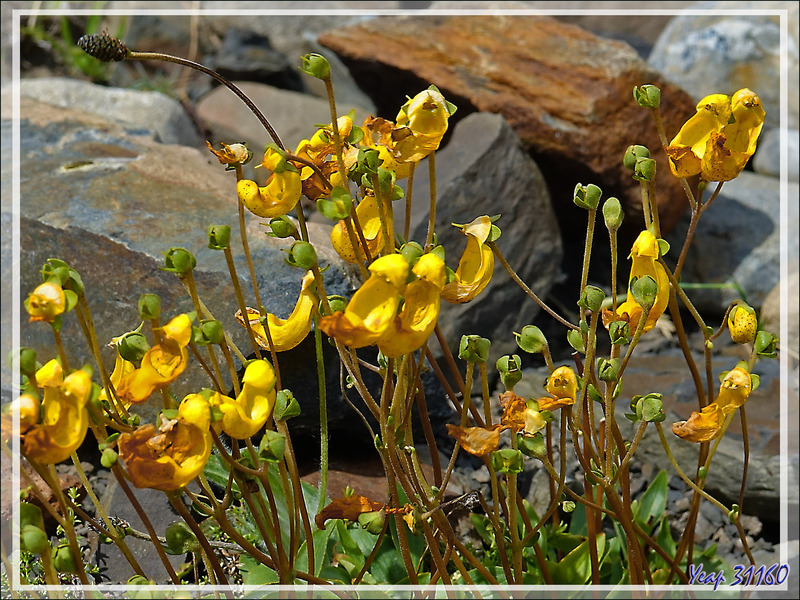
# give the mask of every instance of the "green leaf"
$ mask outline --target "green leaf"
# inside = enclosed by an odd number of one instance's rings
[[[278,572],[258,562],[253,558],[246,554],[241,554],[240,559],[241,564],[240,571],[242,578],[243,585],[260,585],[277,584],[279,580]]]
[[[645,492],[641,495],[638,514],[633,514],[637,521],[649,533],[651,529],[650,522],[653,517],[660,517],[666,509],[669,477],[666,470],[661,470]]]
[[[315,529],[312,533],[314,557],[314,575],[319,576],[323,568],[331,564],[332,560],[332,556],[335,540],[332,534],[335,529],[335,521],[329,521],[326,525],[325,529]],[[296,565],[296,569],[300,571],[308,571],[308,548],[307,540],[304,540],[299,549]]]
[[[589,550],[590,546],[590,540],[586,540],[557,563],[550,561],[546,561],[554,584],[582,584],[588,582],[591,576],[591,562]],[[601,533],[596,536],[595,540],[598,556],[602,556],[605,548],[605,534]]]
[[[204,470],[205,477],[211,482],[224,489],[227,489],[228,480],[231,470],[223,460],[215,448],[211,454]],[[239,488],[235,480],[232,486],[232,490],[236,493],[240,492]]]

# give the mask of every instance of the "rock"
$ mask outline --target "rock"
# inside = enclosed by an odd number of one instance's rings
[[[719,196],[702,215],[682,273],[683,283],[722,284],[734,282],[743,289],[750,304],[755,307],[761,307],[767,295],[780,278],[780,246],[781,212],[780,187],[778,179],[745,171],[735,179],[725,183]],[[687,294],[701,313],[722,314],[731,301],[740,297],[733,287],[720,289],[687,289]],[[684,217],[681,223],[666,237],[674,251],[667,255],[667,261],[674,265],[688,229],[688,218]],[[789,237],[788,242],[788,256],[798,256],[797,238]],[[789,219],[797,220],[797,203],[789,201],[788,205]],[[798,183],[790,183],[788,198],[797,198]],[[706,191],[706,199],[711,195],[712,185]]]
[[[796,129],[782,130],[778,128],[772,128],[761,132],[757,150],[752,159],[753,170],[758,173],[775,177],[780,177],[781,160],[781,131],[785,132],[787,140],[786,144],[787,152],[786,163],[788,180],[794,182],[800,181],[800,131]]]
[[[798,89],[798,7],[797,3],[775,2],[740,2],[717,1],[696,3],[694,8],[712,11],[708,14],[689,14],[676,16],[664,30],[654,45],[649,61],[650,66],[657,70],[669,81],[682,87],[698,102],[708,94],[717,93],[731,94],[745,86],[758,94],[766,111],[766,124],[772,127],[779,126],[780,106],[780,86],[776,85],[781,76],[780,63],[780,15],[739,12],[756,9],[788,9],[787,22],[789,38],[786,43],[789,79],[787,83],[789,91]],[[785,125],[792,129],[798,129],[798,99],[796,94],[789,94],[788,121]]]
[[[305,89],[295,62],[290,62],[286,56],[272,47],[267,36],[238,27],[232,27],[227,30],[221,47],[206,65],[228,79],[254,81],[271,86],[301,92]]]
[[[149,134],[157,141],[166,144],[179,144],[189,146],[199,146],[201,139],[194,125],[180,104],[175,100],[159,92],[144,92],[106,87],[67,78],[42,78],[38,79],[20,81],[20,95],[51,105],[64,108],[80,107],[80,110],[117,123],[135,135]]]
[[[457,124],[448,145],[436,154],[437,186],[436,232],[438,241],[446,248],[446,263],[455,270],[466,243],[465,237],[452,223],[468,223],[482,215],[502,215],[496,224],[503,231],[497,245],[516,272],[540,297],[545,297],[559,272],[562,256],[562,244],[544,178],[535,163],[523,152],[519,139],[502,116],[475,112]],[[531,323],[540,309],[513,281],[497,259],[491,282],[473,301],[460,305],[443,303],[439,323],[451,348],[457,348],[462,335],[476,334],[492,340],[491,364],[502,355],[518,350],[512,333]],[[411,239],[424,244],[429,214],[429,186],[428,169],[425,163],[416,169],[412,191]],[[405,202],[398,201],[395,215],[398,223],[403,223]]]
[[[794,354],[795,362],[800,353],[798,349],[798,336],[800,317],[798,307],[798,298],[795,291],[800,289],[800,276],[798,276],[798,261],[796,256],[789,261],[788,278],[785,283],[785,287],[789,291],[787,295],[786,311],[782,314],[781,307],[781,285],[776,283],[767,296],[761,308],[761,317],[762,328],[777,334],[781,329],[782,317],[788,321],[786,333],[788,337],[781,340],[781,347]],[[797,380],[796,375],[793,379],[797,388]]]
[[[547,177],[551,195],[562,222],[577,221],[571,195],[576,183],[594,183],[623,201],[628,215],[637,217],[632,226],[641,221],[641,198],[639,186],[622,164],[621,157],[629,144],[647,144],[660,165],[657,186],[663,231],[668,231],[686,208],[685,196],[666,165],[651,114],[632,101],[633,86],[649,83],[662,87],[662,113],[667,131],[675,131],[694,110],[694,103],[685,93],[654,74],[627,44],[599,38],[581,29],[540,15],[486,15],[474,16],[439,15],[435,16],[380,17],[320,35],[320,43],[337,52],[366,92],[372,95],[381,116],[393,119],[406,97],[433,83],[453,102],[460,107],[454,118],[459,119],[476,110],[504,115]],[[511,44],[507,33],[514,30]]]

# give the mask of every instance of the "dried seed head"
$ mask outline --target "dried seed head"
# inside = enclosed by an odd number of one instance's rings
[[[126,59],[130,52],[124,42],[115,38],[104,32],[100,33],[84,35],[78,40],[77,45],[88,54],[102,61],[106,62],[121,61]]]

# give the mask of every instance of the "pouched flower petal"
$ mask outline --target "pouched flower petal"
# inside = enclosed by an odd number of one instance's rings
[[[120,457],[124,462],[127,473],[136,487],[172,491],[184,487],[202,472],[209,459],[213,443],[210,431],[211,416],[209,403],[199,394],[192,394],[185,397],[179,407],[176,419],[168,420],[163,417],[159,429],[151,424],[142,425],[131,433],[121,433],[118,444]]]
[[[739,366],[724,374],[720,387],[718,395],[714,402],[703,408],[700,413],[692,412],[688,421],[673,423],[673,433],[683,439],[693,442],[704,442],[717,438],[721,432],[725,417],[743,405],[751,393],[752,385],[750,374],[745,368]]]
[[[461,230],[468,238],[467,245],[461,257],[456,271],[454,280],[443,287],[442,299],[451,303],[466,303],[475,298],[488,284],[491,279],[494,268],[494,255],[491,248],[485,243],[491,232],[492,223],[488,216],[480,216]]]
[[[392,240],[385,239],[381,224],[378,200],[374,195],[369,194],[364,197],[356,208],[356,214],[371,256],[388,253],[392,250],[391,244]],[[345,221],[341,220],[333,227],[330,237],[333,248],[342,259],[350,263],[357,263],[358,259],[348,234]],[[390,200],[384,198],[384,215],[390,214]],[[362,247],[361,240],[357,238],[358,246]]]
[[[173,382],[186,368],[188,361],[188,351],[186,347],[191,340],[192,330],[191,321],[187,315],[183,314],[174,318],[162,328],[163,336],[161,343],[151,347],[145,354],[142,359],[140,368],[123,375],[117,387],[117,397],[124,403],[140,403],[145,401],[155,390],[164,388]]]
[[[724,414],[718,404],[713,403],[701,409],[701,412],[692,412],[690,418],[686,421],[677,422],[672,425],[673,433],[677,436],[687,441],[700,443],[709,441],[717,437],[720,432],[724,419]]]
[[[646,229],[640,233],[633,245],[630,256],[632,263],[629,280],[629,287],[626,301],[618,306],[615,314],[605,309],[603,316],[603,321],[607,328],[614,321],[625,321],[629,323],[631,330],[635,330],[643,313],[642,308],[634,298],[630,290],[630,283],[641,277],[649,276],[656,282],[658,289],[656,300],[649,313],[643,329],[643,333],[653,329],[669,303],[669,297],[670,285],[668,276],[662,264],[657,260],[661,254],[657,238]]]
[[[402,162],[417,162],[438,148],[448,127],[448,121],[453,109],[446,101],[443,95],[434,86],[419,93],[402,106],[396,118],[396,128],[408,128],[411,134],[398,141],[393,148],[396,158]]]
[[[545,427],[547,422],[540,412],[538,405],[535,401],[525,399],[511,392],[507,391],[500,395],[500,404],[503,409],[501,420],[501,425],[515,433],[522,433],[527,436],[535,435]]]
[[[680,178],[700,174],[705,181],[727,181],[738,176],[756,149],[756,143],[765,119],[765,113],[757,95],[747,88],[738,91],[731,97],[721,94],[714,94],[706,97],[698,104],[696,114],[687,121],[677,135],[665,149],[673,173]]]
[[[446,267],[441,258],[429,252],[420,257],[412,270],[417,278],[406,286],[403,306],[399,314],[395,317],[393,325],[388,328],[378,341],[378,347],[387,357],[394,358],[414,351],[420,348],[432,333],[436,325],[441,305],[441,291],[446,279]]]
[[[214,149],[210,142],[206,141],[207,147],[218,159],[221,164],[231,165],[234,164],[246,164],[252,158],[252,154],[243,143],[236,143],[229,145],[222,142],[220,152]]]
[[[315,524],[320,529],[325,529],[325,522],[330,519],[340,519],[352,521],[357,521],[360,514],[378,511],[384,508],[384,503],[376,502],[364,496],[354,494],[350,496],[334,499],[321,510],[315,517]]]
[[[255,181],[243,179],[237,182],[237,192],[240,200],[246,208],[256,215],[265,218],[271,218],[284,215],[293,210],[299,200],[302,193],[302,186],[300,174],[295,168],[288,164],[279,152],[271,148],[267,148],[262,165],[273,172],[267,180],[264,187],[259,187]]]
[[[43,321],[52,323],[57,317],[65,312],[66,308],[66,297],[64,291],[61,286],[53,282],[45,282],[36,287],[24,302],[25,307],[30,316],[29,322]]]
[[[273,410],[277,394],[275,373],[271,364],[264,359],[252,361],[246,368],[242,381],[242,390],[235,399],[217,393],[213,394],[210,400],[211,405],[217,407],[223,414],[220,428],[233,439],[246,439],[256,434],[266,423]]]
[[[294,348],[303,341],[310,331],[314,312],[317,302],[317,298],[314,289],[314,276],[312,271],[308,271],[303,278],[299,297],[292,312],[287,319],[281,319],[271,313],[267,314],[266,318],[269,331],[276,352],[288,351]],[[270,349],[268,339],[260,318],[260,314],[257,310],[247,307],[247,315],[257,343],[262,347],[268,350]],[[240,310],[235,316],[240,325],[245,326],[245,322]]]
[[[478,456],[484,456],[498,449],[502,425],[496,425],[491,428],[473,427],[462,427],[451,424],[446,424],[449,434],[456,439],[461,447],[469,453]]]
[[[37,372],[37,384],[45,389],[42,404],[42,420],[29,429],[24,437],[24,452],[27,457],[43,464],[55,464],[65,460],[83,443],[88,427],[88,413],[86,406],[91,395],[92,385],[90,374],[82,370],[78,370],[63,378],[63,372],[59,363],[53,359]]]
[[[355,293],[348,303],[344,312],[337,312],[333,315],[323,317],[320,321],[320,330],[346,345],[356,348],[368,346],[375,343],[393,323],[400,301],[400,294],[404,291],[408,277],[409,269],[408,262],[400,254],[391,254],[376,259],[369,267],[371,274],[369,278]]]

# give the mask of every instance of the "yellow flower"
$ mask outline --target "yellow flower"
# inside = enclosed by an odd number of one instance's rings
[[[731,97],[723,94],[715,94],[705,97],[697,106],[697,112],[684,125],[665,150],[673,173],[679,177],[688,177],[699,173],[705,181],[727,181],[737,177],[755,151],[756,143],[765,119],[765,113],[758,96],[749,89],[742,88]]]
[[[339,172],[338,160],[335,154],[335,146],[333,141],[332,124],[319,129],[310,140],[301,140],[296,149],[295,154],[315,164],[330,181],[333,186],[339,185],[346,187],[345,179]],[[303,192],[310,200],[316,200],[321,197],[330,195],[332,188],[308,165],[301,167],[300,174]],[[342,140],[343,161],[347,170],[357,161],[358,148],[350,147],[344,140],[351,134],[353,127],[352,118],[346,115],[339,118],[337,122],[339,133]]]
[[[740,303],[732,307],[728,315],[728,326],[732,341],[739,344],[753,343],[756,337],[758,328],[758,319],[754,309],[745,303]]]
[[[552,398],[543,397],[537,400],[540,411],[547,410],[553,410],[560,407],[572,405],[576,402],[579,386],[577,377],[574,371],[570,367],[562,366],[555,369],[548,378],[545,388],[552,396]]]
[[[383,230],[381,224],[377,198],[370,193],[356,206],[356,214],[364,236],[370,256],[376,256],[382,253],[387,253],[394,249],[390,245],[393,241],[384,239]],[[330,238],[333,248],[342,259],[351,263],[356,263],[358,259],[348,235],[345,220],[340,220],[332,229]],[[384,198],[384,214],[389,214],[391,200]],[[362,247],[361,240],[357,239],[359,247]]]
[[[136,370],[135,364],[127,360],[126,360],[116,351],[115,364],[112,372],[110,376],[110,381],[114,389],[118,389],[121,381],[124,376]],[[106,400],[110,400],[107,395],[105,388],[100,391],[99,398],[100,401]],[[129,403],[125,403],[127,408],[129,407]],[[117,348],[116,343],[113,343],[114,347]]]
[[[181,314],[174,318],[162,328],[163,336],[161,343],[152,347],[147,351],[142,359],[140,368],[123,375],[117,387],[117,398],[125,403],[140,403],[145,401],[155,390],[164,388],[173,382],[185,370],[188,359],[188,353],[187,346],[191,340],[192,332],[191,321],[187,315]]]
[[[128,475],[136,487],[172,491],[184,487],[202,472],[209,458],[212,447],[212,439],[210,431],[211,416],[209,403],[200,394],[192,394],[185,397],[180,405],[175,419],[167,419],[161,414],[161,424],[158,429],[152,424],[142,425],[131,433],[121,433],[118,444],[120,457],[124,462]]]
[[[408,277],[409,269],[408,262],[400,254],[391,254],[376,259],[369,267],[371,274],[369,278],[355,293],[348,303],[344,312],[337,312],[333,315],[323,317],[320,321],[320,330],[346,345],[357,348],[368,346],[375,343],[393,323],[400,301],[400,294],[404,291]]]
[[[646,230],[640,233],[633,245],[630,256],[632,263],[629,280],[629,288],[626,301],[619,305],[615,315],[606,309],[602,317],[607,327],[613,320],[628,321],[632,330],[635,330],[643,313],[642,307],[635,300],[630,290],[630,284],[636,279],[646,276],[651,277],[658,286],[658,293],[655,302],[648,315],[642,333],[651,331],[669,303],[669,278],[662,264],[657,260],[660,255],[660,250],[658,241],[653,234]]]
[[[406,128],[410,134],[396,142],[393,149],[396,158],[402,162],[417,162],[438,148],[444,135],[448,128],[448,120],[454,110],[453,106],[448,104],[442,94],[432,85],[430,88],[419,93],[402,106],[396,118],[396,125],[398,129]]]
[[[451,303],[465,303],[470,301],[478,295],[488,284],[491,279],[494,268],[494,256],[491,248],[485,243],[491,232],[492,223],[488,216],[481,216],[463,227],[462,232],[469,237],[466,247],[461,257],[456,271],[454,280],[444,286],[441,299]]]
[[[444,262],[437,255],[429,253],[420,257],[412,270],[417,278],[406,286],[403,307],[392,324],[378,341],[378,348],[388,357],[396,357],[418,350],[428,338],[435,327],[439,315],[441,291],[446,279],[446,270]]]
[[[66,297],[64,291],[61,286],[53,282],[46,282],[39,285],[28,297],[25,301],[25,307],[30,315],[29,322],[44,321],[52,323],[57,317],[65,312],[66,308]]]
[[[317,298],[314,292],[314,276],[312,271],[308,271],[303,278],[299,297],[293,310],[287,319],[281,319],[269,312],[266,317],[270,335],[276,352],[291,350],[304,340],[310,331],[312,319],[317,302]],[[269,350],[268,338],[260,319],[260,312],[247,306],[247,316],[252,330],[256,337],[256,342],[262,347]],[[234,315],[241,325],[245,327],[245,322],[240,310]]]
[[[546,427],[546,421],[537,408],[535,402],[531,400],[526,400],[512,392],[506,391],[500,395],[500,404],[503,411],[501,418],[501,425],[515,433],[521,432],[527,436],[532,436]]]
[[[55,360],[51,360],[36,373],[37,385],[44,388],[44,397],[42,403],[42,421],[32,426],[24,436],[24,452],[27,457],[43,464],[55,464],[66,460],[83,442],[88,426],[88,413],[86,406],[91,395],[92,387],[91,378],[87,372],[79,369],[64,378],[61,365]],[[29,408],[25,421],[29,423],[33,416]]]
[[[277,394],[275,373],[271,364],[264,359],[252,361],[247,367],[242,380],[242,389],[235,400],[215,392],[212,396],[210,402],[212,406],[216,406],[223,414],[221,424],[217,426],[234,439],[246,439],[256,434],[265,424],[273,410]]]
[[[674,423],[672,427],[675,435],[691,442],[703,442],[712,440],[720,435],[726,417],[744,404],[752,391],[752,382],[749,372],[740,365],[724,374],[716,400],[698,412],[692,412],[688,420]]]
[[[286,162],[282,154],[276,150],[268,147],[265,153],[264,159],[261,164],[269,170],[273,171],[263,187],[259,187],[255,181],[242,179],[237,184],[237,191],[240,201],[255,215],[266,218],[271,218],[284,215],[293,210],[299,200],[302,193],[302,186],[300,174],[293,166]]]
[[[27,393],[21,395],[10,403],[3,406],[2,416],[0,421],[2,428],[2,440],[6,442],[14,435],[13,426],[13,418],[14,414],[19,414],[19,429],[18,434],[23,435],[39,422],[40,412],[40,400],[35,396]]]

